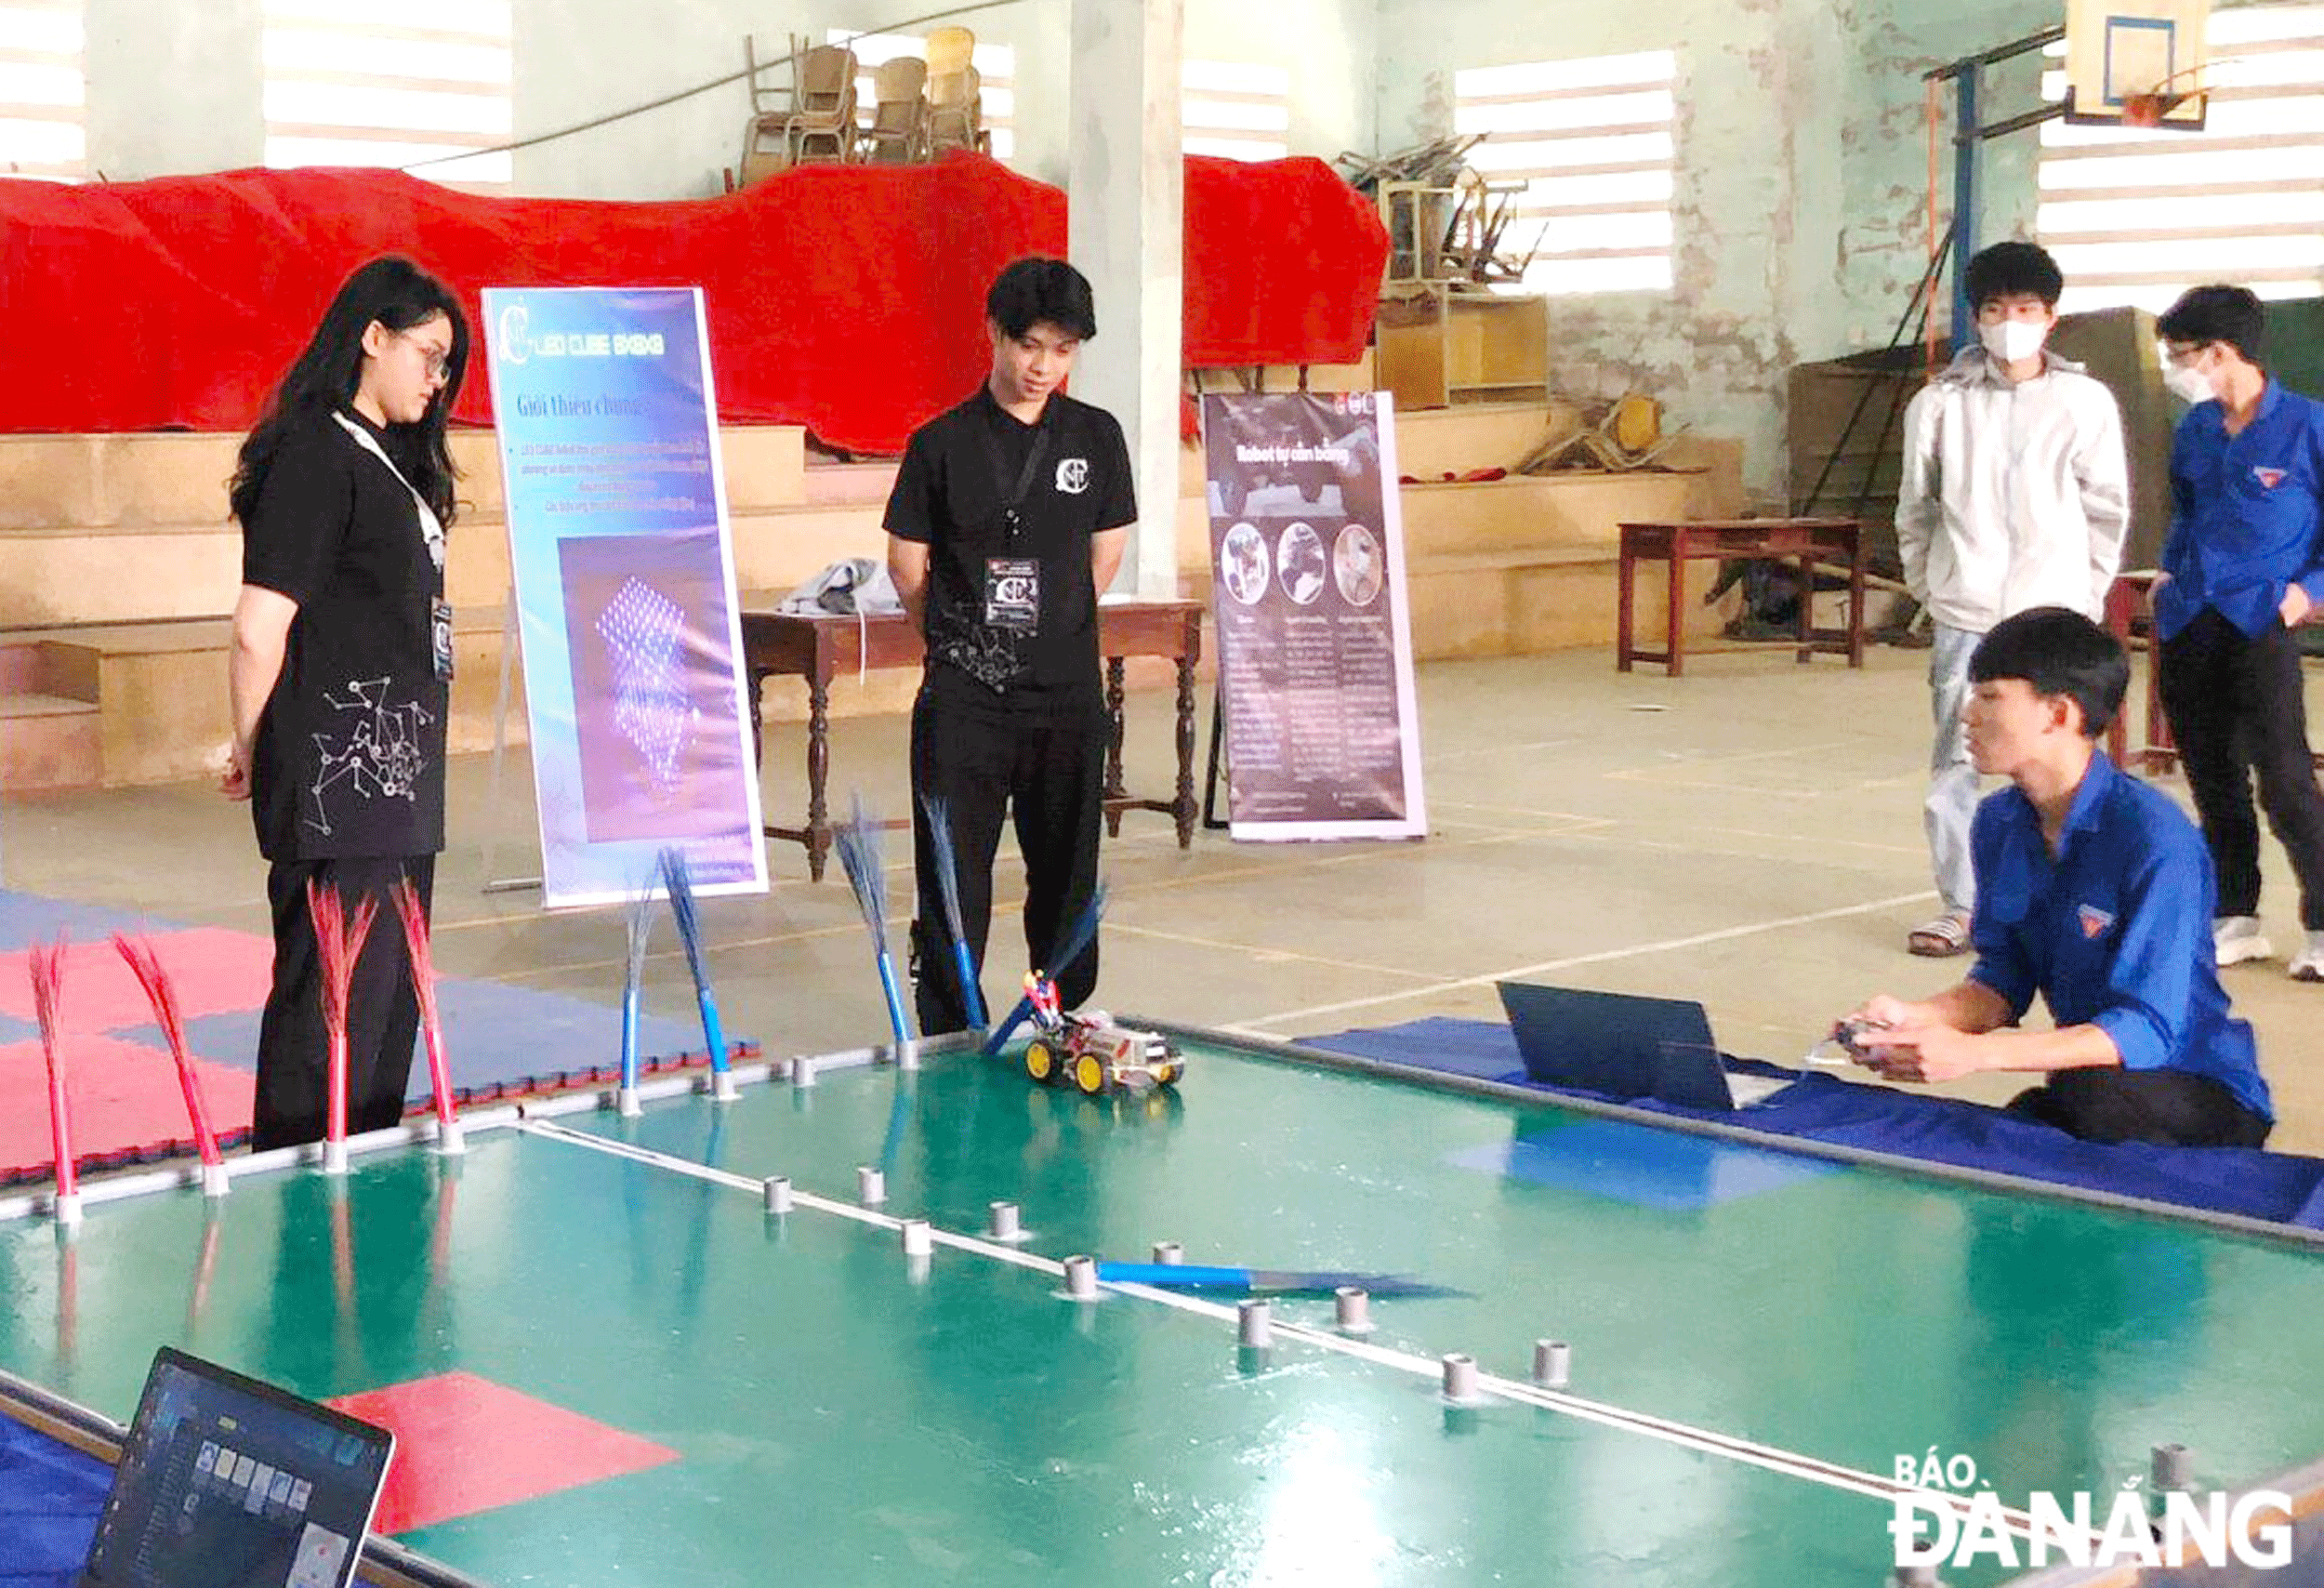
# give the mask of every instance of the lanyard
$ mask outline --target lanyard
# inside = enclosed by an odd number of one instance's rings
[[[1041,418],[1037,422],[1033,443],[1011,487],[1001,446],[988,427],[984,436],[997,486],[1003,493],[1002,522],[1008,540],[1014,542],[1022,523],[1022,509],[1048,451],[1051,436],[1052,404],[1045,404]]]
[[[431,507],[409,483],[373,434],[360,424],[344,414],[335,411],[331,417],[353,438],[357,444],[383,463],[410,495],[418,512],[419,523],[432,563],[441,572],[445,562],[445,536],[441,523]]]

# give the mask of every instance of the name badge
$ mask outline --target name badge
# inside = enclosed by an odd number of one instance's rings
[[[453,606],[442,598],[430,598],[430,636],[434,675],[439,682],[449,682],[454,676],[453,629]]]
[[[1037,629],[1040,607],[1040,570],[1037,559],[989,558],[985,562],[984,621],[988,627],[1030,633]]]

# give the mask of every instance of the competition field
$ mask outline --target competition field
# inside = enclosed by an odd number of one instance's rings
[[[831,1063],[806,1087],[775,1074],[726,1106],[681,1092],[629,1121],[595,1106],[475,1115],[460,1158],[413,1142],[360,1153],[343,1183],[299,1166],[242,1175],[220,1204],[177,1186],[93,1203],[71,1239],[24,1204],[0,1228],[0,1367],[117,1419],[127,1416],[154,1347],[167,1343],[398,1425],[403,1442],[381,1530],[482,1582],[1149,1583],[1877,1585],[1886,1580],[1897,1459],[1963,1457],[2012,1508],[2034,1491],[2110,1497],[2147,1473],[2154,1446],[2185,1444],[2199,1489],[2265,1487],[2324,1452],[2324,1399],[2314,1393],[2324,1264],[2313,1251],[2185,1223],[1801,1158],[1535,1103],[1461,1094],[1198,1040],[1181,1092],[1100,1099],[1034,1087],[1008,1062],[931,1052],[919,1071]],[[1195,1263],[1406,1275],[1451,1293],[1371,1299],[1371,1333],[1341,1333],[1329,1294],[1274,1302],[1266,1348],[1239,1346],[1237,1296],[1105,1287],[1093,1303],[1066,1299],[1060,1259],[1145,1260],[1165,1240]],[[1569,1383],[1534,1383],[1536,1341],[1570,1345]],[[1446,1355],[1475,1358],[1479,1397],[1445,1397]],[[1024,1240],[987,1238],[995,1200],[1018,1206]],[[1987,1564],[1944,1571],[1951,1584],[2000,1583],[2016,1573]],[[931,1255],[906,1257],[902,1219],[929,1221]],[[766,1211],[771,1176],[790,1180],[790,1211]],[[864,1205],[863,1168],[883,1171],[885,1200]]]

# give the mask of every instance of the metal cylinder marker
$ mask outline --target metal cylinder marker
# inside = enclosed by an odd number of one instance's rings
[[[1161,1241],[1154,1244],[1152,1251],[1152,1260],[1155,1264],[1174,1265],[1183,1264],[1183,1250],[1181,1243],[1174,1241]]]
[[[1541,1339],[1535,1343],[1533,1378],[1535,1383],[1545,1387],[1563,1389],[1568,1384],[1570,1374],[1570,1345],[1563,1341]]]
[[[791,1078],[795,1086],[802,1088],[812,1087],[817,1083],[815,1063],[810,1056],[800,1055],[791,1060]]]
[[[1341,1286],[1335,1290],[1336,1324],[1339,1330],[1348,1332],[1368,1331],[1372,1327],[1368,1308],[1368,1292],[1359,1286]]]
[[[775,1176],[765,1179],[762,1184],[764,1210],[769,1215],[783,1215],[791,1212],[793,1204],[792,1184],[788,1176]]]
[[[1446,1399],[1459,1404],[1469,1404],[1478,1399],[1478,1367],[1472,1356],[1454,1352],[1442,1357],[1442,1377],[1443,1394]]]
[[[989,1204],[989,1221],[988,1233],[991,1238],[997,1240],[1010,1240],[1019,1237],[1022,1233],[1020,1209],[1016,1203],[997,1199]]]
[[[900,1228],[903,1251],[907,1257],[927,1258],[932,1252],[932,1237],[930,1224],[926,1220],[909,1219],[902,1222]]]
[[[2190,1489],[2192,1483],[2192,1465],[2187,1447],[2178,1442],[2153,1446],[2151,1460],[2151,1482],[2155,1491],[2181,1491]]]
[[[919,1070],[921,1065],[918,1040],[906,1039],[893,1045],[892,1052],[897,1066],[901,1071],[913,1072]]]
[[[1891,1579],[1892,1588],[1942,1588],[1934,1567],[1924,1564],[1910,1564],[1897,1567]]]
[[[1065,1258],[1063,1267],[1067,1298],[1078,1302],[1095,1301],[1099,1296],[1095,1260],[1089,1256],[1077,1255]]]
[[[867,1207],[879,1205],[886,1200],[884,1174],[880,1170],[868,1166],[860,1166],[858,1170],[859,1190],[859,1203]]]
[[[1238,1340],[1242,1346],[1257,1349],[1272,1345],[1271,1303],[1265,1299],[1253,1298],[1241,1301],[1238,1304]]]

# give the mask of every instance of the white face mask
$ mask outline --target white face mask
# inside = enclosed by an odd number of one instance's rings
[[[2215,400],[2216,394],[2211,377],[2203,371],[2177,364],[2170,364],[2163,369],[2164,382],[2169,390],[2191,405]]]
[[[2049,328],[2040,324],[2008,318],[1996,324],[1981,325],[1980,332],[1982,344],[1991,356],[2003,364],[2014,364],[2034,357],[2043,349]]]

